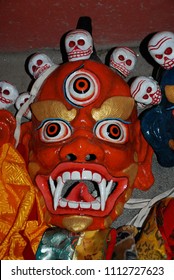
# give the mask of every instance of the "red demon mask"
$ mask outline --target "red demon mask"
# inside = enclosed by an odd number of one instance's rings
[[[154,180],[151,171],[151,165],[152,151],[145,141],[140,131],[140,126],[133,100],[130,94],[129,88],[125,81],[113,71],[101,63],[87,60],[66,63],[58,67],[44,82],[34,102],[31,106],[32,114],[32,120],[30,124],[23,124],[22,135],[19,146],[28,164],[28,169],[31,177],[38,189],[40,199],[46,221],[50,224],[62,227],[75,232],[108,228],[115,219],[121,214],[125,202],[130,198],[133,188],[148,189]]]

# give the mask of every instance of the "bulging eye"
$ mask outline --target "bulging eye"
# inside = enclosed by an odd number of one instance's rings
[[[128,139],[128,129],[127,125],[118,120],[106,120],[99,122],[95,127],[95,135],[100,139],[111,142],[115,143],[120,144],[126,143]]]
[[[49,120],[45,122],[44,123],[41,127],[39,133],[40,133],[40,137],[43,142],[56,142],[64,140],[71,136],[72,131],[70,126],[69,125],[69,124],[62,120]]]
[[[97,77],[92,73],[88,71],[83,69],[72,73],[65,81],[65,96],[71,104],[81,107],[87,106],[91,103],[98,97],[99,93],[99,82]]]

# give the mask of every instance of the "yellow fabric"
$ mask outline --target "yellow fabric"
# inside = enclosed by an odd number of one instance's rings
[[[141,260],[163,260],[167,259],[167,255],[165,247],[165,241],[164,241],[159,229],[158,223],[159,217],[157,217],[157,208],[158,204],[155,204],[147,218],[147,219],[144,224],[145,224],[143,228],[141,230],[141,235],[139,239],[136,244],[136,248],[138,253],[138,258]]]
[[[28,242],[30,244],[34,253],[35,253],[39,242],[46,227],[44,223],[41,209],[36,195],[35,190],[25,166],[25,162],[17,151],[9,144],[4,144],[0,149],[0,192],[1,196],[0,201],[0,259],[23,259],[23,252]],[[35,202],[37,205],[37,220],[33,220],[29,221],[28,219]]]
[[[107,230],[102,230],[86,231],[82,233],[81,234],[79,238],[78,244],[76,246],[73,258],[75,260],[101,260],[105,259],[105,257],[107,246],[107,239],[110,229],[105,229]]]

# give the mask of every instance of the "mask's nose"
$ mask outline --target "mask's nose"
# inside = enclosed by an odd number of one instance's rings
[[[70,160],[68,161],[85,162],[93,161],[96,162],[102,162],[104,159],[104,151],[101,147],[96,144],[98,143],[93,142],[93,139],[88,139],[85,137],[78,137],[74,139],[69,143],[63,146],[61,150],[60,151],[60,156],[61,160],[65,161]]]

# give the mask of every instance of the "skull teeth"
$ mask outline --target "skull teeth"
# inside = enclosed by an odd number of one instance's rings
[[[55,212],[57,208],[58,207],[64,208],[67,207],[73,209],[77,209],[81,208],[84,209],[88,209],[99,210],[104,211],[108,197],[111,193],[115,185],[116,184],[112,181],[114,180],[106,181],[106,180],[103,176],[98,173],[90,171],[91,170],[85,170],[81,173],[78,171],[69,172],[65,171],[62,175],[57,177],[54,181],[50,175],[49,180],[49,184],[51,193],[53,198],[53,204]],[[94,182],[98,187],[98,191],[94,189],[89,193],[93,196],[94,200],[89,202],[87,201],[74,201],[66,199],[63,194],[64,193],[65,193],[66,186],[65,188],[66,182],[67,182],[71,180],[77,182],[85,181],[88,182]]]

